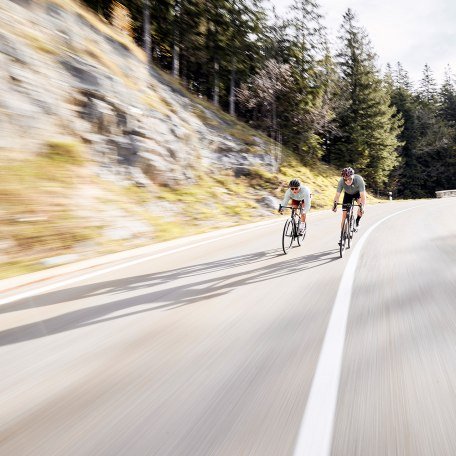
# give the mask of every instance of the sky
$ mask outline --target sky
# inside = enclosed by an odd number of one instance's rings
[[[408,72],[413,83],[418,83],[422,76],[423,68],[426,63],[430,66],[433,74],[438,83],[442,83],[446,66],[450,64],[453,75],[456,73],[456,0],[317,0],[325,17],[324,22],[329,31],[329,36],[335,41],[345,11],[350,8],[355,12],[358,19],[358,24],[366,29],[374,49],[379,57],[378,65],[383,72],[388,62],[394,67],[398,60]],[[279,13],[284,13],[293,0],[270,0]]]

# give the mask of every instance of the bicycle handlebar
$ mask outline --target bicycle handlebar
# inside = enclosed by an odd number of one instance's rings
[[[347,207],[351,207],[353,205],[350,203],[336,203],[336,205],[338,205]],[[361,207],[364,205],[360,204],[353,204],[354,207]]]

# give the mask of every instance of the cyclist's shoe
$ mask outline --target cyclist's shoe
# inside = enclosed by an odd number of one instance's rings
[[[304,228],[300,228],[298,232],[298,235],[301,236],[304,234],[305,230]]]
[[[358,226],[355,226],[353,229],[354,232],[358,232]]]

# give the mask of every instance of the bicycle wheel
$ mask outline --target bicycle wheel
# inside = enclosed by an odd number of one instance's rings
[[[352,232],[353,224],[353,216],[351,211],[348,217],[348,214],[346,219],[347,225],[346,231],[347,235],[347,248],[350,248],[351,246],[351,240],[353,236],[353,230]]]
[[[283,231],[282,240],[282,245],[284,253],[286,254],[287,252],[291,247],[293,242],[294,236],[294,223],[292,219],[288,219],[285,223]]]
[[[355,228],[356,228],[355,225],[355,216],[354,211],[351,218],[350,230],[351,228],[351,237],[353,238],[355,231],[356,233]]]
[[[306,222],[304,222],[304,224],[301,222],[300,227],[301,229],[303,225],[305,227],[302,234],[300,235],[298,231],[297,242],[300,247],[304,241],[306,234]]]
[[[342,258],[345,250],[348,237],[348,220],[346,219],[344,223],[343,228],[341,232],[340,243],[339,241],[340,251],[340,257]]]

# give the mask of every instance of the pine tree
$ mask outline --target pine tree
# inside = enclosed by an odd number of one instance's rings
[[[448,66],[445,71],[444,81],[438,95],[439,99],[439,113],[442,118],[453,126],[456,126],[456,89],[455,78],[452,72],[450,67]]]
[[[436,106],[437,96],[437,84],[434,77],[431,69],[428,64],[425,64],[421,81],[420,82],[418,91],[418,95],[421,101],[428,104],[430,108],[430,106]]]
[[[393,78],[395,86],[399,88],[402,88],[410,92],[414,91],[413,90],[413,86],[411,82],[407,71],[405,70],[400,62],[398,62],[397,61],[396,70],[393,74]]]
[[[289,47],[289,53],[294,85],[293,89],[289,92],[290,97],[286,101],[289,121],[285,125],[284,136],[286,140],[305,161],[321,157],[323,150],[321,146],[321,139],[316,135],[320,130],[321,125],[325,123],[326,110],[323,106],[324,86],[323,79],[326,75],[320,65],[326,56],[326,38],[318,3],[313,0],[294,0],[290,8],[290,15],[288,22],[290,40]]]
[[[392,82],[388,79],[386,85],[390,87],[390,94],[391,102],[403,119],[403,128],[399,136],[401,144],[397,151],[400,159],[400,163],[397,169],[393,171],[388,184],[389,188],[398,196],[407,198],[423,196],[421,189],[421,166],[418,161],[416,153],[417,133],[417,115],[416,117],[417,105],[416,98],[412,92],[412,87],[407,73],[398,61],[395,71],[392,72]]]
[[[398,163],[397,149],[399,145],[398,136],[401,130],[402,122],[394,107],[390,106],[390,100],[383,86],[375,65],[375,55],[372,50],[366,32],[356,24],[356,19],[352,11],[348,10],[344,15],[341,40],[343,45],[338,55],[338,60],[342,82],[342,106],[337,117],[340,132],[335,139],[332,154],[332,162],[340,166],[352,166],[366,178],[368,185],[375,188],[383,188],[387,181],[391,172]]]

